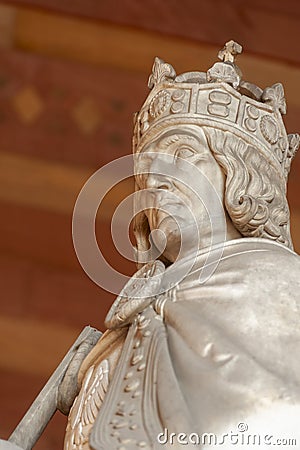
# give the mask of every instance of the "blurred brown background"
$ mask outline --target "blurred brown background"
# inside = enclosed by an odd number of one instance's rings
[[[0,315],[0,437],[7,438],[38,392],[82,328],[87,324],[103,329],[103,320],[113,298],[90,281],[81,268],[74,253],[71,236],[71,219],[74,203],[83,184],[96,169],[108,162],[131,151],[132,114],[141,106],[147,92],[147,78],[156,54],[171,63],[178,73],[190,70],[207,70],[216,60],[217,51],[231,38],[244,45],[244,53],[238,61],[246,79],[265,87],[279,81],[284,83],[288,105],[286,124],[289,132],[300,131],[300,4],[298,0],[254,0],[250,2],[239,0],[183,0],[146,0],[12,0],[0,3],[0,263],[1,296]],[[109,219],[119,196],[130,192],[131,186],[130,182],[107,199],[105,207],[98,215],[98,238],[109,261],[130,274],[135,268],[117,256],[109,237]],[[299,154],[294,161],[289,184],[289,198],[292,211],[292,229],[296,249],[300,250],[300,158]],[[58,413],[35,448],[45,450],[62,449],[65,418]]]

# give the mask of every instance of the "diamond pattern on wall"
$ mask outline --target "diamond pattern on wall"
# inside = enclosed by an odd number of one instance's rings
[[[14,108],[18,115],[21,121],[26,124],[30,124],[34,122],[38,118],[42,112],[44,108],[43,102],[36,89],[31,86],[29,86],[22,89],[14,96],[12,100]]]
[[[74,120],[77,125],[82,133],[87,134],[92,134],[96,131],[98,127],[101,122],[101,115],[99,110],[98,105],[92,98],[87,97],[83,97],[75,107],[71,113]]]

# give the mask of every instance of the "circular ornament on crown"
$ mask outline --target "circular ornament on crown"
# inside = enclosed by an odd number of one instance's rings
[[[172,94],[172,100],[177,101],[181,100],[183,99],[185,95],[185,91],[180,89],[176,89]]]
[[[247,110],[248,116],[252,119],[257,120],[259,117],[259,110],[253,105],[249,105],[247,106]]]
[[[150,104],[149,110],[150,114],[151,117],[156,118],[165,112],[168,102],[170,98],[170,94],[165,90],[162,90],[155,95]]]
[[[248,130],[248,131],[255,132],[256,130],[256,124],[255,120],[249,117],[245,119],[245,125]]]
[[[277,125],[274,119],[268,115],[264,115],[266,116],[263,116],[260,122],[260,127],[262,134],[268,143],[273,144],[274,144],[278,141],[279,133]]]
[[[171,112],[176,114],[177,113],[181,113],[184,108],[184,103],[183,101],[185,97],[185,91],[178,89],[173,92],[171,97],[174,102],[171,107]]]

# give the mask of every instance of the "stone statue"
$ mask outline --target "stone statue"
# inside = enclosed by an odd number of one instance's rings
[[[193,72],[176,75],[172,66],[156,57],[149,81],[150,94],[135,119],[133,146],[135,157],[137,212],[135,223],[138,271],[125,287],[113,305],[106,319],[108,329],[84,361],[79,372],[80,391],[70,411],[65,439],[65,450],[108,450],[178,448],[215,448],[199,438],[210,432],[223,439],[223,448],[230,448],[230,432],[241,438],[246,431],[281,438],[298,438],[297,445],[290,448],[300,448],[298,420],[300,416],[300,260],[293,250],[290,234],[286,184],[291,162],[299,144],[299,135],[287,134],[282,119],[286,106],[282,85],[278,83],[263,90],[244,80],[234,58],[242,51],[240,44],[230,41],[219,54],[220,60],[207,73]],[[273,442],[261,442],[257,448],[266,448]],[[257,442],[250,441],[250,449],[256,448]]]
[[[100,450],[200,448],[243,448],[260,449],[283,444],[286,449],[300,449],[299,419],[300,415],[299,356],[300,346],[299,313],[300,261],[292,246],[289,227],[289,210],[286,198],[287,177],[300,140],[297,134],[287,134],[282,119],[286,107],[282,85],[278,83],[263,90],[244,80],[234,60],[243,48],[232,40],[219,52],[220,61],[206,72],[189,72],[177,76],[172,66],[156,57],[149,81],[150,94],[136,117],[133,144],[136,183],[135,212],[136,257],[139,270],[126,285],[112,306],[106,318],[107,331],[99,340],[100,332],[90,327],[83,330],[7,441],[0,439],[0,450],[31,450],[56,410],[69,414],[64,450]]]
[[[73,346],[76,351],[67,355],[46,391],[53,404],[46,415],[41,413],[43,399],[37,398],[35,410],[48,421],[56,408],[69,414],[64,450],[100,450],[200,448],[268,448],[272,445],[283,445],[287,448],[300,449],[299,417],[300,413],[300,259],[293,249],[289,226],[289,210],[286,198],[286,185],[291,162],[299,145],[298,134],[287,134],[282,119],[286,107],[282,85],[278,83],[263,90],[244,80],[234,60],[243,48],[231,40],[219,53],[220,61],[206,72],[189,72],[177,76],[172,66],[156,57],[149,81],[150,94],[136,117],[133,144],[136,185],[136,204],[135,229],[138,270],[116,299],[106,319],[107,330],[98,342],[97,330],[86,329]],[[0,441],[0,448],[31,448],[36,439],[29,439],[25,426],[20,426],[8,442]],[[35,421],[36,414],[32,411],[26,420],[27,427],[34,422],[39,434],[45,425]]]

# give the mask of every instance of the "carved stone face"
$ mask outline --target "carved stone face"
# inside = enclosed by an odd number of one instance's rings
[[[136,164],[136,180],[139,188],[147,190],[141,205],[148,219],[150,230],[160,230],[152,234],[152,239],[158,250],[165,246],[164,255],[171,263],[177,258],[181,245],[183,246],[181,257],[190,252],[210,245],[212,225],[215,233],[217,233],[219,224],[224,220],[223,203],[225,184],[225,175],[209,149],[206,138],[201,128],[193,125],[180,125],[167,130],[144,147],[138,157]],[[219,203],[219,216],[210,217],[208,205],[212,202]]]

